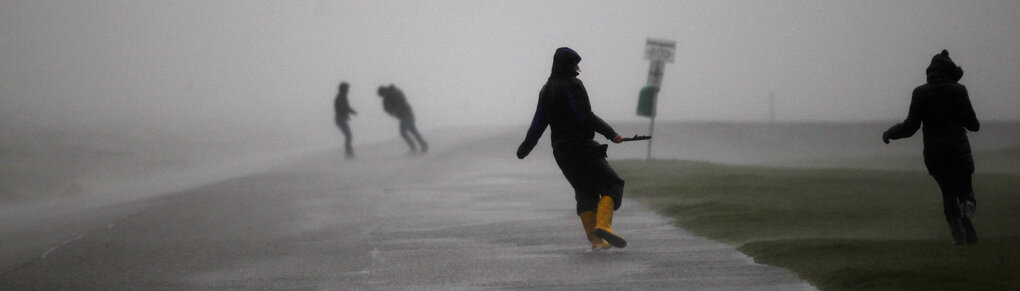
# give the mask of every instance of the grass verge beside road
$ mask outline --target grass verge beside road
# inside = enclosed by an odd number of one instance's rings
[[[980,239],[977,245],[953,246],[942,211],[940,193],[933,179],[923,172],[833,169],[806,169],[733,166],[687,161],[626,161],[612,161],[614,167],[627,182],[627,195],[661,214],[675,219],[675,224],[695,234],[733,245],[759,262],[789,269],[823,290],[1020,290],[1020,227],[1017,216],[1020,205],[1020,175],[977,174],[973,177],[978,206],[975,223]]]

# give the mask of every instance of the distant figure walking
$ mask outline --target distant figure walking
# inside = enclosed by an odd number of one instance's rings
[[[341,82],[338,93],[334,102],[335,116],[335,121],[338,127],[339,127],[345,138],[345,147],[346,157],[349,159],[354,157],[354,153],[352,145],[352,135],[348,123],[351,115],[356,115],[357,113],[350,105],[348,99],[349,84],[346,82]]]
[[[976,201],[972,186],[972,177],[974,166],[970,145],[966,134],[967,130],[977,132],[980,126],[964,85],[958,83],[963,74],[962,68],[958,66],[951,60],[947,51],[945,50],[934,56],[926,71],[928,82],[914,89],[906,121],[893,126],[883,133],[883,141],[887,144],[892,140],[910,137],[923,125],[924,160],[928,170],[942,190],[944,213],[949,225],[954,244],[972,244],[977,242],[977,236],[972,220],[976,206]]]
[[[406,141],[410,148],[411,153],[415,153],[419,148],[421,153],[428,152],[428,146],[416,128],[414,114],[402,91],[392,84],[388,86],[380,86],[378,90],[378,95],[382,98],[383,106],[385,112],[399,120],[399,132],[402,138]],[[417,150],[415,143],[408,135],[409,132],[418,142]]]
[[[614,211],[620,209],[625,181],[618,176],[605,159],[607,146],[599,144],[593,140],[596,131],[616,144],[622,142],[622,137],[611,127],[591,111],[589,97],[583,84],[578,78],[580,56],[570,48],[562,47],[555,51],[551,75],[541,90],[536,111],[525,139],[517,150],[517,157],[522,160],[530,153],[544,132],[547,126],[552,128],[551,139],[554,157],[563,174],[575,191],[576,209],[593,250],[607,249],[611,247],[626,247],[626,241],[614,233],[611,226]]]

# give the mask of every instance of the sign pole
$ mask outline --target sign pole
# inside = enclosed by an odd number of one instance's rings
[[[646,160],[650,160],[651,158],[652,145],[652,141],[650,138],[648,141],[646,156]],[[654,136],[654,127],[655,119],[654,115],[653,115],[650,120],[649,134],[650,136]]]
[[[637,115],[650,117],[649,135],[654,136],[654,124],[657,113],[657,95],[661,87],[665,64],[667,62],[673,63],[675,56],[676,41],[649,38],[646,40],[645,55],[645,59],[650,60],[650,67],[646,85],[641,91],[639,98]],[[646,155],[646,160],[651,160],[652,142],[653,141],[649,140]]]
[[[647,86],[653,88],[649,97],[650,104],[649,115],[650,119],[649,134],[650,136],[654,136],[654,125],[657,114],[657,102],[658,92],[662,82],[662,77],[664,73],[664,61],[653,59],[650,63],[649,76],[647,82]],[[652,144],[652,140],[648,141],[646,156],[646,160],[651,160]]]
[[[657,93],[659,89],[652,84],[646,86],[640,91],[638,103],[637,114],[641,116],[649,117],[651,121],[650,123],[649,134],[654,134],[654,122],[656,114]],[[649,140],[648,149],[646,155],[646,160],[651,159],[651,140]],[[658,79],[660,78],[653,75],[650,75],[650,80]],[[654,72],[657,65],[653,62],[652,67],[653,67],[652,71]],[[660,62],[658,66],[662,66]]]

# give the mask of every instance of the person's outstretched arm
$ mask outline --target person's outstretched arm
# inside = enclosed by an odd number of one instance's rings
[[[598,132],[611,141],[615,143],[621,143],[623,138],[622,136],[617,133],[604,121],[599,117],[593,113],[591,113],[590,117],[594,125],[593,126],[596,130]],[[602,130],[598,129],[602,127]]]
[[[548,121],[545,118],[541,101],[541,99],[539,99],[538,105],[525,139],[519,147],[516,154],[519,159],[523,159],[531,152],[546,129],[548,125]]]
[[[918,93],[915,89],[913,94],[907,118],[902,122],[891,127],[883,133],[883,140],[887,145],[890,140],[894,140],[911,137],[921,127],[920,104]]]
[[[568,100],[576,118],[579,122],[588,126],[606,138],[614,142],[619,143],[620,137],[612,127],[592,112],[588,95],[582,83],[578,80],[577,86],[568,91]]]
[[[357,113],[350,105],[348,101],[347,103],[345,99],[345,106],[344,106],[346,110],[349,114],[356,115]]]

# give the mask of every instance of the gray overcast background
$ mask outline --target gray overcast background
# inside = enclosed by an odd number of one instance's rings
[[[610,121],[634,121],[638,90],[644,85],[649,64],[642,56],[646,36],[678,41],[676,62],[666,66],[659,110],[661,120],[760,121],[768,118],[768,94],[775,93],[780,121],[837,121],[900,120],[906,115],[911,90],[924,81],[923,71],[934,54],[945,48],[966,73],[962,82],[968,86],[977,114],[984,120],[1016,120],[1020,107],[1020,1],[433,1],[0,1],[0,126],[54,125],[66,128],[132,128],[225,134],[241,131],[299,133],[312,141],[335,135],[331,106],[339,80],[351,82],[350,102],[359,113],[351,123],[357,138],[396,137],[396,121],[383,114],[375,88],[392,82],[405,91],[423,129],[485,125],[525,125],[533,112],[539,89],[548,75],[553,51],[559,46],[572,46],[584,59],[579,65],[597,114]]]

